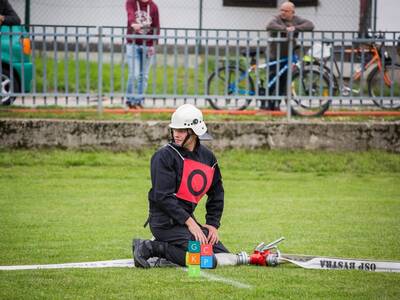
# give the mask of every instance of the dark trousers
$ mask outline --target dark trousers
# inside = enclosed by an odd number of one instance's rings
[[[150,226],[151,231],[156,240],[162,242],[166,242],[168,245],[166,249],[165,258],[170,261],[174,263],[182,266],[186,266],[186,254],[189,240],[195,240],[193,236],[190,232],[186,226],[174,225],[174,226],[167,228],[154,227]],[[220,242],[219,242],[213,246],[213,253],[229,253],[229,250]],[[206,236],[208,235],[208,230],[205,228],[201,228]]]
[[[279,78],[279,84],[278,81],[278,77],[276,83],[269,88],[269,96],[273,96],[276,95],[276,88],[278,88],[278,96],[285,96],[287,93],[287,72],[286,70]],[[262,100],[260,101],[261,103],[260,108],[263,109],[275,110],[279,110],[280,102],[282,101],[278,100]],[[277,73],[277,69],[273,68],[271,68],[271,72],[273,72],[273,75],[268,79],[271,80]],[[285,63],[281,63],[279,69],[280,67],[280,70],[284,67]]]

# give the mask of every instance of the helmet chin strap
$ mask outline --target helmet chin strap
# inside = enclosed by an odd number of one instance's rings
[[[181,147],[185,147],[184,146],[190,138],[193,135],[197,136],[196,135],[189,127],[188,129],[185,130],[187,130],[187,134],[183,142],[182,143]],[[175,143],[175,141],[173,135],[173,129],[170,130],[171,134],[171,138],[174,143]]]
[[[182,147],[184,147],[184,146],[193,134],[194,135],[195,135],[191,129],[187,129],[187,135],[184,140],[182,144]]]

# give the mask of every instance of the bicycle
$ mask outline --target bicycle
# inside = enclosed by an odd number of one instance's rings
[[[281,75],[289,71],[288,57],[284,57],[280,59],[257,65],[256,61],[256,56],[264,53],[251,50],[249,53],[241,53],[245,58],[250,57],[249,67],[245,68],[240,66],[238,62],[229,62],[219,68],[209,76],[207,93],[212,97],[206,99],[215,110],[226,109],[243,110],[247,108],[256,96],[265,96],[267,90],[276,89],[278,80]],[[293,115],[304,116],[318,116],[323,115],[330,105],[330,99],[327,98],[329,90],[329,79],[327,75],[311,68],[301,67],[298,56],[295,53],[292,57],[292,86],[291,111]],[[299,96],[305,96],[314,98],[306,103]],[[270,93],[271,98],[276,97],[280,98],[283,96]],[[256,86],[254,82],[257,80],[258,94],[255,90]],[[276,68],[279,63],[280,67],[277,75]],[[245,98],[244,96],[254,97],[252,98]],[[242,96],[236,99],[235,96]],[[221,105],[219,100],[223,100]],[[265,74],[265,78],[261,75]]]
[[[342,73],[341,73],[333,51],[333,41],[325,41],[322,43],[315,43],[312,49],[309,49],[306,56],[304,56],[304,62],[309,66],[317,66],[317,70],[322,71],[330,80],[333,86],[332,90],[335,95],[340,96],[351,96],[355,94],[362,95],[362,89],[353,89],[353,81],[361,81],[367,70],[372,67],[367,78],[367,82],[368,94],[376,106],[385,109],[396,109],[400,108],[400,65],[393,62],[391,57],[388,52],[384,49],[385,43],[382,35],[377,35],[373,37],[369,34],[368,38],[383,39],[379,47],[375,41],[368,43],[366,48],[361,46],[353,47],[350,49],[344,49],[343,52],[352,55],[353,62],[355,53],[361,57],[361,64],[354,72],[350,79],[350,85],[344,82]],[[333,66],[334,71],[327,65]]]

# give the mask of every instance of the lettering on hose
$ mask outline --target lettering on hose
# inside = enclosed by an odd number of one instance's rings
[[[326,269],[343,269],[354,270],[354,269],[370,271],[375,271],[376,269],[376,264],[372,263],[363,262],[351,261],[330,260],[329,260],[320,260],[320,264],[321,268]]]
[[[376,264],[372,263],[361,263],[359,267],[358,265],[358,269],[363,270],[371,271],[375,271],[376,269]]]

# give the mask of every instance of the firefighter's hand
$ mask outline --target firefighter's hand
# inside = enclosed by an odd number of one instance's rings
[[[196,241],[198,241],[202,244],[207,244],[207,239],[205,235],[200,227],[194,220],[192,217],[189,217],[185,223],[187,226],[192,235],[194,236]]]
[[[202,226],[208,229],[208,234],[207,238],[208,242],[212,245],[214,245],[219,241],[218,232],[218,231],[214,226],[206,224]]]

